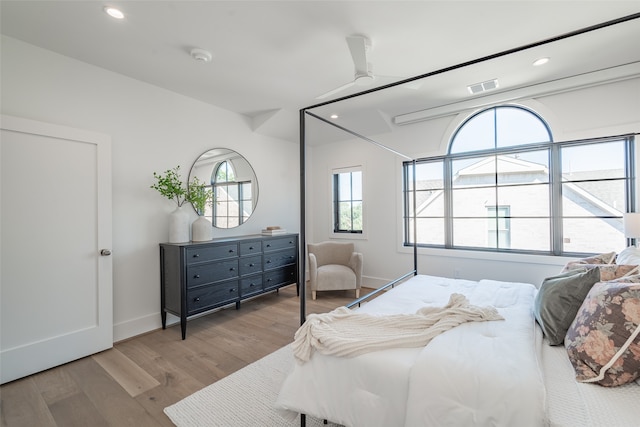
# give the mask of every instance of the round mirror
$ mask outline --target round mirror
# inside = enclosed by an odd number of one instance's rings
[[[198,157],[190,171],[188,180],[190,184],[195,177],[208,188],[212,190],[213,196],[213,202],[206,205],[203,215],[211,221],[213,226],[217,228],[233,228],[241,225],[248,220],[257,205],[258,195],[258,183],[254,170],[246,159],[233,150],[222,148],[216,148],[207,151]]]

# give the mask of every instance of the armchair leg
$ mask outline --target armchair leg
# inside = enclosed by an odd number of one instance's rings
[[[316,291],[312,291],[312,299],[315,300],[316,300]]]
[[[355,297],[356,299],[360,297],[360,289],[356,289],[355,292]]]

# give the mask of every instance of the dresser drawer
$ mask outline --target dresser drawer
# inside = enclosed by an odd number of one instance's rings
[[[259,274],[246,278],[240,279],[240,293],[242,298],[261,293],[263,289],[263,276],[260,274]]]
[[[264,262],[263,264],[264,270],[267,270],[295,263],[297,256],[297,251],[294,249],[289,249],[287,250],[270,253],[264,255]]]
[[[237,280],[234,280],[226,282],[198,288],[189,291],[187,297],[187,310],[188,314],[193,314],[200,311],[234,302],[239,299],[239,289]]]
[[[263,286],[265,291],[269,289],[277,287],[281,285],[295,282],[297,277],[296,270],[296,265],[291,266],[286,268],[280,269],[270,272],[264,274],[264,279]]]
[[[240,243],[240,256],[245,256],[255,254],[262,254],[262,241],[251,241],[249,242],[244,242]]]
[[[189,288],[209,283],[216,282],[233,278],[238,277],[239,273],[238,262],[237,258],[232,260],[210,263],[187,266],[187,288]]]
[[[214,260],[236,257],[238,254],[238,243],[230,243],[228,244],[223,244],[211,246],[193,247],[187,248],[185,251],[185,256],[187,265]]]
[[[297,236],[287,236],[289,237],[273,238],[265,239],[263,242],[263,248],[264,252],[266,252],[284,249],[291,248],[295,249],[297,246]]]
[[[240,261],[240,275],[242,276],[254,273],[258,273],[262,271],[262,255],[258,255],[256,256],[246,257],[240,258],[239,263]]]

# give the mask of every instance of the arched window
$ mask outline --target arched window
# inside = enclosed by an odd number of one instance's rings
[[[633,137],[614,137],[580,141],[554,142],[549,127],[539,115],[525,108],[513,106],[499,106],[480,111],[465,121],[452,136],[447,154],[443,157],[422,159],[416,161],[416,222],[412,219],[413,175],[411,163],[405,163],[405,244],[412,244],[415,224],[418,245],[456,248],[554,254],[558,255],[618,250],[626,245],[622,229],[622,214],[634,197],[632,176],[633,162]]]
[[[213,226],[220,228],[230,228],[238,226],[246,221],[252,213],[253,207],[251,188],[251,181],[246,181],[238,180],[235,170],[231,161],[225,160],[217,165],[213,170],[211,180],[211,184],[214,192],[213,215]]]
[[[449,147],[449,154],[475,151],[497,149],[521,145],[552,141],[551,133],[546,123],[534,113],[521,107],[507,106],[501,106],[488,109],[480,112],[467,119],[456,132],[451,140]]]

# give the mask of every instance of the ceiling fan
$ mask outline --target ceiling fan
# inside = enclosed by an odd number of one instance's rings
[[[371,49],[371,41],[368,37],[361,35],[346,36],[347,43],[354,63],[354,79],[347,83],[334,89],[320,95],[315,99],[323,99],[336,94],[353,86],[357,86],[364,87],[372,84],[376,78],[384,77],[392,80],[397,80],[401,79],[400,77],[388,76],[377,76],[373,74],[372,66],[367,56]]]

